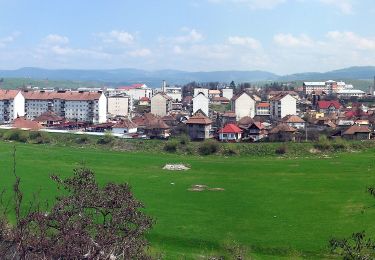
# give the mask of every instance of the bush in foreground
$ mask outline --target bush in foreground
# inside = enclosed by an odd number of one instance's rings
[[[18,130],[11,130],[4,133],[3,138],[5,140],[14,141],[23,142],[23,143],[27,142],[29,135],[30,134],[26,131]]]
[[[219,149],[219,145],[216,141],[212,140],[207,140],[203,142],[198,146],[198,151],[200,155],[209,155],[217,153]]]
[[[21,212],[23,194],[20,190],[20,178],[16,176],[16,181],[13,187],[15,204],[14,211],[16,218],[16,224],[12,226],[5,220],[8,213],[7,208],[9,204],[3,205],[0,218],[0,259],[151,259],[146,253],[147,243],[144,237],[146,232],[151,228],[153,221],[143,213],[143,204],[135,199],[128,184],[119,184],[109,183],[102,187],[99,186],[92,171],[85,168],[75,169],[73,176],[66,179],[61,179],[55,175],[51,177],[57,184],[63,195],[56,197],[56,201],[49,211],[42,211],[40,205],[33,205],[24,216]]]

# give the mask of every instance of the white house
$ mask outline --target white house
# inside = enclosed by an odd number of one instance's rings
[[[173,101],[171,97],[170,97],[164,93],[160,92],[161,93],[158,93],[151,98],[151,112],[154,116],[155,115],[162,117],[168,115],[169,113],[172,109],[172,105]]]
[[[137,129],[138,127],[135,123],[128,119],[125,119],[115,124],[112,128],[112,132],[115,134],[130,134],[137,133]]]
[[[283,118],[288,115],[297,115],[297,103],[296,105],[297,100],[289,94],[281,94],[279,95],[274,97],[270,99],[271,109],[270,114],[271,112],[271,118],[274,119],[279,119]]]
[[[255,116],[255,102],[251,96],[247,93],[243,92],[233,97],[231,101],[232,111],[234,111],[236,115],[236,119],[238,120],[246,116],[248,116],[252,118]]]
[[[207,117],[209,114],[209,98],[205,95],[203,93],[199,93],[198,95],[193,98],[193,114],[194,114],[199,110],[201,110]]]
[[[20,90],[0,90],[0,122],[10,122],[17,118],[17,117],[21,117],[24,116],[25,112],[25,99]]]
[[[198,95],[199,93],[203,93],[206,97],[209,97],[209,89],[201,88],[194,88],[194,97]]]

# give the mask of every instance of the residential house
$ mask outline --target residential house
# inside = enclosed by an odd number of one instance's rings
[[[255,142],[259,141],[264,138],[267,137],[267,131],[261,122],[254,122],[248,126],[247,129],[244,130],[244,134],[246,137],[248,139],[253,142]]]
[[[140,97],[139,104],[141,106],[150,106],[151,101],[150,98],[146,97],[142,97],[141,99]]]
[[[271,118],[275,120],[278,120],[288,115],[296,115],[297,113],[297,106],[296,101],[297,101],[294,97],[287,93],[285,93],[275,96],[269,100],[270,102],[271,114]]]
[[[249,116],[244,116],[246,117],[242,117],[238,122],[238,126],[242,129],[246,129],[252,124],[255,122],[254,119]]]
[[[232,109],[231,110],[235,112],[237,120],[238,120],[246,116],[248,116],[252,118],[255,116],[255,102],[253,98],[246,92],[243,92],[234,96],[232,99],[231,105]]]
[[[280,120],[284,123],[297,129],[305,129],[306,123],[303,119],[296,115],[288,115],[281,119],[283,120]]]
[[[55,114],[53,111],[46,111],[39,116],[34,119],[33,121],[40,123],[42,126],[47,127],[52,127],[60,125],[64,120],[64,118]]]
[[[273,128],[269,131],[269,137],[270,141],[278,141],[282,142],[291,141],[295,141],[296,139],[296,137],[297,129],[288,125],[284,123],[282,123]]]
[[[208,97],[211,99],[216,97],[220,97],[221,93],[220,90],[209,90],[208,93]]]
[[[342,106],[339,101],[335,100],[331,101],[318,101],[317,104],[317,110],[320,112],[325,114],[338,113],[341,111]]]
[[[190,117],[186,123],[188,127],[188,131],[189,135],[192,140],[202,140],[212,138],[212,122],[208,117],[201,113],[198,113]]]
[[[12,125],[15,129],[16,128],[24,130],[29,130],[36,131],[42,129],[43,127],[39,122],[33,121],[28,119],[24,117],[19,117],[15,119],[14,119],[12,123]]]
[[[25,99],[20,90],[0,90],[0,123],[5,122],[7,123],[12,121],[18,117],[23,117],[25,114]]]
[[[156,138],[159,139],[168,139],[170,136],[170,127],[164,122],[160,116],[153,115],[152,113],[147,113],[141,116],[137,116],[132,119],[132,122],[136,124],[138,127],[138,133],[146,135],[152,139]]]
[[[236,116],[234,112],[230,111],[226,111],[222,116],[222,120],[221,120],[223,125],[229,124],[230,123],[234,123],[235,125],[236,121]]]
[[[347,130],[342,133],[342,137],[346,139],[355,140],[367,140],[371,138],[371,132],[368,126],[364,126],[355,125],[351,126],[347,129]]]
[[[198,93],[193,99],[193,109],[192,114],[194,114],[198,112],[199,110],[202,111],[207,117],[209,114],[209,101],[208,97],[203,94],[204,93]]]
[[[133,134],[137,133],[137,128],[138,128],[137,124],[136,124],[129,119],[123,119],[112,126],[112,132],[115,134]]]
[[[220,141],[233,142],[237,142],[241,140],[242,136],[242,131],[237,125],[233,124],[228,124],[223,128],[218,131]]]
[[[211,103],[217,105],[228,105],[230,102],[230,100],[224,97],[215,97],[211,98]]]
[[[164,93],[160,92],[161,93],[158,93],[151,98],[151,113],[157,116],[163,117],[164,116],[169,114],[169,113],[172,109],[172,105],[173,101],[171,97],[170,97]]]

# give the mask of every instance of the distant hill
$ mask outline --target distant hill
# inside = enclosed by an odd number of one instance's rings
[[[191,72],[175,70],[167,70],[149,71],[129,68],[106,70],[84,70],[66,69],[52,70],[28,67],[15,70],[0,70],[0,78],[21,78],[39,80],[59,80],[84,82],[88,81],[114,85],[129,84],[141,82],[153,87],[157,87],[161,85],[162,80],[166,80],[170,84],[185,84],[192,81],[201,82],[229,82],[233,81],[238,82],[282,81],[312,80],[343,79],[361,80],[366,79],[368,80],[373,78],[375,74],[375,66],[370,66],[366,67],[353,67],[321,73],[312,72],[295,74],[280,76],[270,72],[264,71],[224,71],[202,72]]]

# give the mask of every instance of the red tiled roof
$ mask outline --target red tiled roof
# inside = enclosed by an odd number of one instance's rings
[[[283,118],[282,119],[283,122],[288,123],[305,123],[305,121],[301,118],[299,116],[293,115],[288,115]]]
[[[260,102],[262,103],[258,103],[256,106],[256,107],[261,108],[266,108],[270,107],[270,103],[266,102]]]
[[[100,92],[86,92],[68,91],[64,92],[48,91],[25,91],[21,94],[23,94],[26,100],[49,100],[58,99],[72,101],[80,101],[97,100],[101,97],[102,93]]]
[[[125,119],[118,122],[114,125],[113,124],[113,128],[136,128],[139,126],[133,122],[132,121],[128,119]]]
[[[149,102],[151,100],[147,97],[143,97],[139,99],[141,100],[139,101],[145,101]]]
[[[198,124],[207,125],[212,124],[212,121],[207,117],[201,113],[196,113],[194,116],[190,117],[186,123],[187,124]]]
[[[0,90],[0,100],[10,100],[15,98],[16,96],[20,91],[18,90]]]
[[[43,127],[40,123],[26,119],[23,117],[18,117],[20,118],[16,118],[13,122],[13,127],[22,129],[37,130],[42,129]]]
[[[218,133],[241,133],[242,131],[239,127],[234,124],[227,124],[226,126],[218,131]]]
[[[47,111],[43,113],[39,116],[37,117],[32,121],[40,122],[53,121],[57,122],[58,121],[62,121],[63,119],[63,117],[57,116],[54,112],[50,111]]]
[[[297,131],[294,127],[292,127],[287,124],[282,123],[271,129],[270,134],[276,134],[282,132],[293,132],[293,133]]]
[[[356,133],[369,133],[371,132],[369,128],[367,127],[369,126],[362,126],[354,125],[350,127],[342,134],[345,135],[354,135]]]
[[[332,101],[318,101],[318,105],[319,109],[327,109],[332,106],[333,106],[337,109],[339,109],[341,106],[341,104],[336,100]]]
[[[229,103],[229,99],[228,99],[224,97],[213,97],[211,100],[215,102],[225,102]]]

